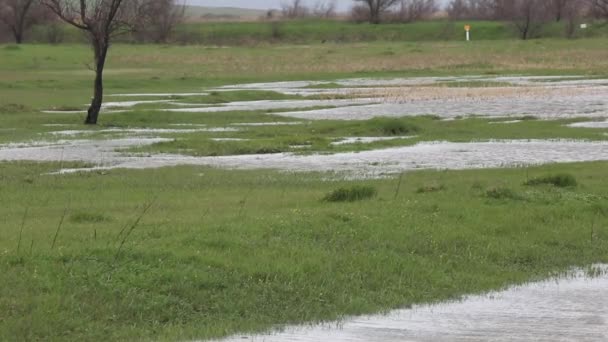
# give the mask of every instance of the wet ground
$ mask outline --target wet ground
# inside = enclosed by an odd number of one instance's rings
[[[114,94],[113,97],[121,97],[129,100],[107,102],[102,109],[106,112],[128,111],[138,105],[161,105],[159,109],[177,113],[181,112],[208,113],[232,111],[264,111],[283,110],[277,115],[306,119],[362,120],[380,116],[406,116],[433,115],[444,118],[451,118],[471,116],[498,117],[513,117],[529,115],[544,119],[558,119],[584,117],[608,118],[608,79],[583,79],[575,77],[504,77],[470,76],[466,77],[423,77],[380,79],[346,79],[329,82],[307,81],[263,83],[232,85],[210,90],[214,92],[249,91],[271,91],[286,95],[316,96],[315,98],[290,100],[239,101],[219,104],[200,104],[179,102],[180,97],[206,96],[207,93]],[[46,111],[50,113],[84,113],[84,110],[60,111]]]
[[[595,277],[590,277],[587,272],[579,271],[560,278],[510,288],[504,291],[478,296],[467,297],[460,301],[429,305],[420,305],[409,309],[397,310],[385,315],[367,316],[347,319],[342,322],[308,327],[286,327],[275,333],[253,336],[236,336],[223,341],[227,342],[238,341],[263,342],[303,341],[320,342],[401,342],[405,341],[418,342],[454,342],[509,341],[524,342],[535,341],[558,342],[597,342],[608,341],[608,276],[606,265],[596,265],[595,270],[599,272]]]
[[[261,101],[245,101],[208,105],[177,102],[180,97],[204,96],[208,93],[160,94],[114,94],[113,97],[126,100],[109,102],[104,105],[105,110],[129,110],[138,105],[161,105],[158,109],[175,112],[167,115],[177,115],[181,112],[213,112],[267,110],[285,110],[274,114],[311,120],[320,119],[357,120],[380,116],[436,115],[448,120],[474,115],[489,117],[504,117],[530,115],[546,119],[571,118],[587,118],[587,121],[575,123],[571,127],[605,128],[608,115],[608,79],[582,79],[574,77],[472,77],[432,77],[377,79],[352,79],[323,82],[306,81],[246,84],[221,87],[208,91],[223,92],[249,90],[275,91],[282,94],[316,96],[309,99]],[[66,139],[50,143],[33,141],[31,145],[0,145],[0,160],[79,161],[90,163],[99,168],[150,168],[180,165],[202,165],[235,169],[275,169],[285,171],[319,171],[347,173],[349,177],[376,177],[419,169],[455,169],[507,167],[559,162],[576,162],[608,160],[608,142],[523,140],[458,143],[428,142],[406,147],[391,148],[354,153],[300,155],[288,153],[215,157],[196,157],[171,154],[125,154],[115,150],[148,145],[164,140],[157,135],[176,134],[191,134],[217,132],[225,135],[209,138],[218,142],[243,141],[226,133],[246,130],[260,126],[301,125],[306,122],[246,122],[232,124],[227,127],[214,128],[203,125],[174,124],[169,128],[113,128],[102,130],[82,130],[59,128],[50,135]],[[359,144],[406,137],[343,137],[332,144]],[[85,140],[86,134],[100,133],[108,140]],[[504,119],[504,124],[519,122],[512,119]]]
[[[344,173],[353,178],[381,177],[410,170],[427,169],[457,169],[490,168],[521,166],[558,162],[576,162],[608,160],[608,142],[522,140],[462,143],[437,142],[431,143],[420,143],[412,146],[357,152],[330,154],[300,155],[289,153],[211,157],[198,157],[170,154],[125,154],[116,150],[172,140],[157,138],[124,138],[108,140],[66,140],[49,143],[37,143],[32,146],[24,145],[0,145],[0,160],[9,161],[29,160],[36,161],[79,161],[96,165],[96,169],[126,168],[137,169],[182,165],[200,165],[233,169],[274,169],[282,171],[301,172],[319,171]],[[62,170],[66,172],[87,170]]]

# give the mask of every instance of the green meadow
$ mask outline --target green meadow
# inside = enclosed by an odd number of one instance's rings
[[[282,324],[312,323],[457,298],[545,278],[578,266],[608,262],[608,162],[561,164],[522,168],[452,171],[416,171],[389,178],[372,180],[348,180],[325,173],[289,173],[272,170],[242,171],[187,166],[140,170],[115,169],[62,175],[52,174],[60,168],[89,166],[66,162],[1,162],[0,173],[0,340],[13,341],[153,341],[200,340],[247,332],[262,332]],[[132,112],[101,114],[99,127],[84,127],[82,114],[43,114],[40,109],[84,110],[91,94],[90,49],[84,45],[0,45],[0,144],[59,139],[48,124],[74,125],[67,129],[99,131],[110,128],[166,128],[185,123],[220,128],[241,122],[305,122],[301,125],[251,127],[238,132],[162,133],[175,140],[136,149],[131,152],[164,152],[206,156],[284,152],[329,153],[384,148],[438,140],[460,142],[497,139],[568,139],[607,140],[606,130],[565,127],[576,120],[543,121],[531,116],[509,126],[476,117],[444,122],[432,116],[354,121],[310,121],[283,117],[272,111],[239,111],[220,113],[166,113],[162,104],[135,105]],[[606,39],[486,40],[470,44],[454,41],[402,41],[396,38],[391,41],[224,47],[116,44],[111,48],[106,78],[106,94],[204,92],[218,86],[249,82],[316,80],[331,82],[339,78],[474,75],[579,75],[586,78],[607,76]],[[178,99],[209,105],[234,101],[304,99],[272,92],[242,91]],[[367,144],[332,145],[337,136],[413,137]],[[240,138],[252,141],[213,142],[210,138]],[[113,135],[97,131],[87,138],[106,139]],[[310,145],[299,152],[292,145]],[[107,101],[123,100],[106,96]]]

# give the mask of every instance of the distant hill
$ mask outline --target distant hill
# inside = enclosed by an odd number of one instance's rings
[[[235,19],[258,18],[265,15],[267,11],[263,10],[229,7],[214,7],[192,6],[186,6],[186,16],[189,21],[193,21],[209,19]]]

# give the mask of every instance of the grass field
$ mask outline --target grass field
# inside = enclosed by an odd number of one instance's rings
[[[197,340],[271,328],[278,324],[313,322],[443,300],[543,278],[579,266],[608,261],[608,162],[561,164],[524,168],[460,171],[418,171],[380,180],[344,180],[322,173],[286,173],[274,171],[232,171],[200,167],[177,167],[148,170],[114,170],[51,176],[61,163],[1,162],[0,167],[0,309],[0,340],[90,341]],[[342,77],[501,74],[606,76],[608,63],[604,39],[567,40],[402,43],[388,42],[220,48],[116,45],[110,50],[106,93],[199,92],[211,87],[246,82],[314,79],[331,81]],[[205,114],[157,112],[157,105],[140,106],[130,113],[102,114],[100,128],[83,128],[81,114],[42,114],[38,110],[81,108],[89,99],[92,74],[86,68],[91,52],[84,45],[0,45],[0,143],[53,139],[47,124],[70,124],[79,129],[97,130],[110,127],[154,128],[184,122],[220,127],[237,122],[296,121],[263,111]],[[236,135],[259,139],[252,143],[210,144],[210,134],[166,135],[180,140],[150,147],[146,151],[185,152],[198,156],[286,150],[290,145],[313,141],[312,151],[333,152],[411,144],[419,141],[554,138],[605,140],[604,131],[563,127],[572,120],[548,121],[528,120],[512,125],[492,125],[482,117],[445,122],[429,116],[399,119],[376,119],[357,122],[315,121],[303,126],[255,127]],[[416,139],[342,147],[329,145],[334,136],[371,135],[391,136],[397,127],[400,134],[416,133]],[[194,100],[215,103],[239,100],[296,98],[275,93],[250,91],[206,96]]]
[[[206,87],[237,83],[304,79],[309,80],[330,80],[343,77],[467,75],[525,74],[530,75],[566,75],[605,76],[608,68],[603,39],[587,39],[585,40],[487,41],[468,44],[461,42],[396,43],[379,42],[350,44],[317,44],[308,46],[284,45],[257,47],[210,48],[201,46],[116,45],[111,49],[105,78],[107,94],[129,92],[164,92],[199,91]],[[51,107],[72,107],[87,103],[91,93],[92,73],[87,67],[92,59],[89,47],[82,45],[27,45],[23,46],[3,45],[0,49],[0,106],[11,104],[24,105],[31,109],[47,109]]]
[[[518,32],[511,23],[486,21],[457,21],[439,20],[409,23],[390,23],[375,25],[338,20],[323,20],[307,19],[305,20],[277,21],[223,21],[191,22],[183,24],[176,28],[170,41],[182,44],[199,44],[217,46],[250,46],[276,44],[318,44],[322,42],[331,43],[348,43],[381,41],[400,42],[459,41],[464,41],[464,24],[472,25],[472,37],[473,41],[498,40],[519,40]],[[608,38],[608,26],[605,22],[590,20],[588,29],[576,29],[570,38]],[[567,36],[565,23],[548,23],[531,38],[563,38]],[[81,43],[84,39],[75,29],[65,26],[63,30],[64,43]],[[29,42],[47,42],[46,27],[36,27],[28,36]],[[194,12],[195,17],[205,13],[212,15],[235,13],[239,15],[251,16],[258,12],[242,13],[222,10],[211,12],[204,9],[200,12]],[[118,38],[124,43],[133,40],[128,36]]]

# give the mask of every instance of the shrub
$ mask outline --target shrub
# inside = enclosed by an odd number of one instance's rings
[[[431,185],[426,185],[419,188],[418,188],[416,192],[420,194],[424,193],[428,193],[444,191],[446,189],[445,185],[441,184],[442,185],[433,184],[429,184]]]
[[[377,118],[372,120],[372,124],[377,127],[381,134],[391,136],[401,135],[414,133],[419,131],[418,127],[401,119],[385,118]]]
[[[333,191],[325,196],[323,200],[329,202],[352,202],[364,200],[374,198],[377,194],[377,190],[370,186],[355,186],[348,188],[340,188]]]
[[[542,177],[531,179],[524,184],[530,186],[547,185],[551,185],[564,188],[567,187],[576,187],[578,184],[576,179],[573,175],[569,174],[559,174],[555,175],[550,175]]]
[[[486,196],[493,199],[497,199],[502,200],[509,199],[511,200],[516,199],[520,199],[520,196],[518,195],[512,190],[508,188],[502,187],[495,187],[497,188],[493,188],[486,191]]]

